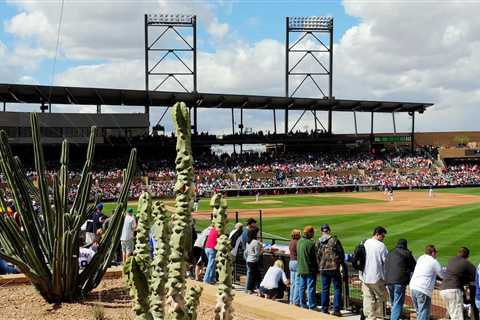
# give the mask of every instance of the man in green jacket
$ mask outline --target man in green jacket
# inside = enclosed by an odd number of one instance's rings
[[[300,302],[300,307],[311,309],[315,309],[316,305],[316,274],[318,269],[316,257],[315,243],[313,239],[314,235],[314,229],[311,225],[304,228],[303,237],[297,242],[297,265],[298,283]],[[306,293],[307,301],[305,301],[305,289]]]

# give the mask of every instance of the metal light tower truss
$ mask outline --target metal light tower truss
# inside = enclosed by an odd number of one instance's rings
[[[197,92],[197,70],[196,19],[196,15],[174,14],[145,14],[145,85],[146,91],[158,91],[170,79],[174,80],[180,90],[187,92]],[[162,66],[165,64],[166,58],[173,58],[183,71],[162,71]],[[173,45],[166,40],[167,34],[173,34],[178,43]],[[196,133],[197,115],[197,107],[193,105],[194,123],[193,128]],[[190,29],[192,34],[191,38],[185,36],[185,29]],[[167,108],[157,123],[157,127],[169,109]],[[185,53],[191,53],[191,61],[187,58],[183,57]],[[154,87],[151,83],[153,79],[160,80]],[[184,80],[191,77],[192,81],[188,83]],[[149,113],[149,106],[147,105],[145,110]],[[149,36],[153,35],[151,42]],[[154,57],[159,51],[160,55]]]
[[[285,96],[290,97],[295,96],[299,89],[305,86],[308,79],[313,83],[315,89],[326,99],[332,99],[333,51],[333,18],[322,16],[312,16],[310,17],[286,17],[286,35],[285,52],[286,56],[285,71]],[[320,70],[302,71],[300,66],[305,59],[310,56],[314,62],[314,67]],[[290,79],[301,77],[302,81],[291,91],[290,84]],[[332,133],[332,110],[328,110],[328,133]],[[302,45],[307,37],[315,42],[313,47],[306,48]],[[289,133],[288,120],[288,107],[285,111],[285,133]],[[310,110],[314,116],[315,124],[316,131],[318,123],[325,129],[322,124],[318,119],[315,110]],[[317,79],[325,76],[328,80],[326,87],[321,85]],[[328,54],[328,63],[322,62],[317,56]],[[301,34],[292,44],[290,34]],[[302,55],[299,59],[290,63],[292,55]],[[307,110],[305,110],[295,124],[290,130],[293,130]],[[326,33],[328,41],[324,40]]]

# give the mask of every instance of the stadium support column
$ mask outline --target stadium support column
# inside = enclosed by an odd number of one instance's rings
[[[243,104],[240,109],[240,123],[239,127],[240,131],[240,140],[243,141],[243,128],[244,130],[243,121]],[[243,152],[243,143],[240,143],[240,154],[244,153]]]
[[[231,111],[231,119],[232,129],[232,133],[233,137],[235,135],[234,118],[234,109],[232,106]],[[235,154],[236,152],[236,147],[234,142],[233,144],[233,150]],[[235,137],[232,138],[235,139]]]
[[[285,58],[285,97],[289,97],[289,17],[286,17],[286,33]],[[285,107],[284,126],[284,134],[288,134],[289,127],[288,122],[288,106]]]
[[[149,86],[149,57],[148,30],[148,17],[146,13],[144,16],[144,36],[145,42],[144,40],[145,56],[145,90],[146,94],[145,111],[144,109],[145,114],[149,114],[150,109]]]
[[[356,113],[357,112],[353,111],[354,121],[355,134],[357,137],[358,133],[358,131],[357,120]]]
[[[412,121],[411,134],[411,153],[413,156],[414,152],[414,148],[415,130],[415,111],[411,112]]]
[[[192,19],[192,24],[193,28],[192,32],[193,36],[193,92],[197,94],[197,42],[196,17],[195,15]],[[193,107],[194,113],[194,134],[197,135],[198,133],[197,114],[197,110],[198,106],[196,103]]]
[[[333,96],[333,24],[332,22],[331,29],[331,30],[329,34],[329,98],[330,102],[332,102]],[[332,109],[330,108],[328,112],[328,134],[332,135]]]
[[[373,144],[374,140],[374,113],[372,110],[371,115],[371,123],[370,140],[370,151],[372,151]]]
[[[274,134],[278,133],[277,132],[276,119],[276,110],[274,107],[273,112],[273,118],[274,130]]]

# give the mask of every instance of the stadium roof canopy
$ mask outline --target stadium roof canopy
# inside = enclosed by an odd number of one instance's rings
[[[147,92],[143,90],[117,89],[31,85],[17,84],[0,84],[0,101],[7,103],[70,104],[81,105],[104,105],[143,106],[148,105],[152,107],[159,106],[168,106],[178,101],[183,101],[191,106],[195,105],[201,108],[225,108],[262,109],[315,110],[326,111],[330,110],[339,111],[374,112],[422,112],[434,104],[428,103],[381,101],[337,99],[306,98],[231,94],[199,93],[152,91]]]

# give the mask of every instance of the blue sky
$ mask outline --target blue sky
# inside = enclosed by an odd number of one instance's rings
[[[232,34],[227,39],[252,43],[268,38],[283,42],[285,38],[285,16],[291,16],[326,15],[333,16],[335,20],[334,40],[338,41],[345,31],[359,20],[346,14],[341,1],[235,1],[227,2],[215,2],[214,11],[220,17],[221,22],[228,23],[230,27],[229,34]],[[0,18],[3,27],[0,28],[0,41],[12,49],[17,43],[28,41],[33,44],[34,41],[23,38],[19,39],[5,30],[5,26],[14,16],[23,12],[22,8],[14,2],[0,2]],[[208,33],[204,22],[200,16],[198,24],[198,50],[206,52],[215,52],[219,47],[231,45],[228,41],[220,44],[212,40]],[[57,74],[75,66],[87,63],[96,64],[106,62],[102,58],[83,60],[68,59],[60,54],[57,59],[55,69]],[[51,78],[53,59],[43,58],[32,76],[41,84],[49,84]],[[60,5],[60,1],[47,1],[56,10]],[[67,0],[64,10],[69,10],[69,4]],[[138,36],[143,37],[142,30],[138,30]]]
[[[56,66],[55,85],[88,86],[144,89],[143,52],[143,13],[193,13],[198,15],[198,79],[200,91],[212,92],[284,95],[284,80],[285,16],[330,15],[334,17],[334,95],[338,98],[434,102],[436,107],[417,118],[418,129],[424,131],[477,130],[480,116],[480,85],[477,80],[480,73],[480,2],[439,0],[407,1],[388,0],[298,1],[240,1],[98,0],[65,0],[60,49]],[[0,82],[50,84],[60,4],[60,0],[7,0],[0,3]],[[214,113],[215,117],[209,117],[207,111],[201,120],[205,129],[221,131],[229,127],[228,114]],[[267,129],[271,122],[270,115],[252,113],[246,116],[253,129]],[[335,114],[334,132],[351,132],[352,114]],[[377,131],[391,130],[391,115],[386,115],[384,121],[379,115]],[[407,116],[398,115],[398,130],[409,131],[410,122]],[[311,88],[301,93],[305,96],[314,96],[315,92]],[[364,118],[366,125],[360,125],[360,131],[368,131],[368,119]],[[313,118],[300,125],[312,128]],[[93,110],[81,107],[80,112]],[[175,90],[169,87],[163,90]]]

